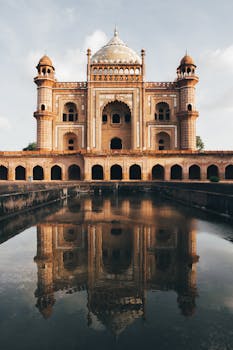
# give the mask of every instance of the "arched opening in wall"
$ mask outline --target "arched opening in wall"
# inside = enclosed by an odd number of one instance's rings
[[[110,170],[110,179],[113,180],[122,180],[122,167],[119,165],[116,164],[112,166]]]
[[[63,140],[63,149],[66,150],[77,150],[78,148],[78,142],[76,134],[72,133],[73,132],[69,132],[65,134]]]
[[[189,179],[194,180],[200,180],[201,176],[200,167],[197,165],[193,165],[189,167]]]
[[[152,180],[164,180],[164,167],[158,164],[159,165],[155,165],[152,169]]]
[[[210,179],[212,177],[219,177],[219,171],[217,166],[215,165],[210,165],[207,169],[207,179]]]
[[[109,144],[110,140],[118,139],[121,140],[121,144],[114,145],[114,140],[112,147],[110,144],[110,149],[120,149],[122,148],[127,149],[131,149],[131,128],[132,124],[131,122],[132,118],[130,109],[126,103],[115,100],[115,101],[107,103],[104,107],[102,111],[102,133],[101,131],[102,140],[101,141],[102,149],[109,149]],[[135,113],[137,111],[135,108]]]
[[[74,164],[70,166],[69,165],[68,172],[68,179],[71,180],[80,180],[81,178],[81,174],[80,167],[78,165]]]
[[[103,175],[103,167],[100,165],[94,165],[92,168],[92,179],[95,180],[103,180],[104,176]]]
[[[24,167],[22,166],[17,166],[15,170],[15,180],[26,180],[26,171]]]
[[[51,180],[62,180],[62,170],[60,166],[56,165],[54,165],[51,169]]]
[[[69,102],[64,105],[63,114],[62,118],[63,122],[74,122],[78,120],[78,113],[76,104],[71,102]]]
[[[171,180],[182,180],[182,167],[178,165],[175,165],[171,167]]]
[[[0,168],[0,180],[7,180],[8,178],[8,169],[4,166],[1,165]]]
[[[225,179],[228,180],[233,180],[233,165],[228,165],[225,169]]]
[[[135,164],[131,166],[130,167],[129,172],[129,176],[130,180],[141,180],[141,167],[139,165]]]
[[[45,105],[43,104],[41,104],[41,110],[44,111],[45,109]]]
[[[187,107],[188,111],[192,111],[192,105],[190,104],[189,103]]]
[[[116,138],[111,139],[110,145],[110,149],[114,149],[112,150],[118,149],[122,149],[122,140],[120,138],[114,137]]]
[[[35,166],[33,169],[33,180],[44,180],[44,172],[42,167],[40,166]]]
[[[165,132],[161,132],[157,134],[156,135],[156,149],[161,150],[167,150],[171,149],[171,145],[170,138],[169,134]]]
[[[164,102],[161,102],[156,104],[155,116],[156,120],[163,121],[170,120],[170,109],[168,103]]]

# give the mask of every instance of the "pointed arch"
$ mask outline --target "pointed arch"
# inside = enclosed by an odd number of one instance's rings
[[[173,165],[171,168],[171,177],[170,175],[171,180],[182,180],[182,168],[181,166],[176,164],[177,165]]]
[[[233,165],[231,164],[227,166],[226,165],[225,172],[225,179],[229,180],[233,180]]]
[[[64,134],[63,139],[63,149],[66,150],[74,150],[78,149],[78,139],[76,134],[72,132],[68,132]]]
[[[60,166],[56,165],[54,165],[51,169],[51,180],[62,180],[62,170]]]
[[[130,165],[129,172],[129,176],[130,180],[141,180],[141,167],[139,165],[135,164],[131,166]]]
[[[74,122],[78,120],[78,112],[76,104],[73,102],[68,102],[64,105],[62,118],[63,122]]]
[[[15,180],[26,180],[26,171],[25,167],[21,166],[17,166],[15,169]]]
[[[164,176],[165,172],[164,171],[164,167],[159,164],[158,164],[154,166],[153,165],[152,172],[152,180],[164,180]]]
[[[207,179],[210,179],[212,177],[219,177],[219,170],[217,166],[213,164],[209,166],[208,165],[207,172]]]
[[[170,136],[167,132],[162,132],[164,131],[160,132],[156,135],[156,149],[161,150],[167,150],[171,149],[171,145]]]
[[[131,149],[131,136],[132,130],[131,132],[132,126],[131,119],[131,110],[129,106],[124,102],[116,100],[113,100],[104,105],[101,111],[102,125],[102,148],[105,149],[122,149]],[[118,139],[118,143],[116,142]]]
[[[74,164],[73,164],[69,166],[68,171],[68,180],[80,180],[81,178],[81,174],[80,167],[78,165]]]
[[[2,165],[0,167],[0,180],[8,180],[8,168]]]
[[[44,180],[44,171],[42,167],[38,165],[34,167],[33,170],[33,180]]]
[[[103,168],[102,166],[97,164],[97,165],[92,166],[92,180],[103,180],[104,178]]]
[[[170,120],[170,108],[168,103],[166,102],[160,102],[156,104],[155,113],[155,120],[161,121],[166,120]]]
[[[116,164],[112,166],[111,167],[110,172],[110,176],[111,180],[122,180],[122,167],[120,165]]]
[[[194,180],[200,180],[201,178],[201,171],[199,166],[195,164],[189,167],[189,179]]]

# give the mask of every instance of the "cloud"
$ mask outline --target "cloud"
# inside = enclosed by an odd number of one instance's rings
[[[0,130],[9,130],[11,127],[11,125],[8,119],[5,117],[0,116]]]
[[[213,69],[213,73],[215,74],[219,72],[224,72],[228,74],[230,73],[233,74],[233,45],[221,49],[209,50],[205,52],[201,55],[201,61],[206,64],[205,65],[211,67],[209,68]]]
[[[96,30],[90,35],[85,38],[84,45],[84,49],[86,52],[87,48],[90,48],[92,50],[92,54],[94,53],[104,45],[107,43],[107,38],[106,34],[102,31],[100,30]]]
[[[65,51],[65,54],[60,53],[54,58],[54,62],[56,70],[56,73],[58,80],[65,81],[82,81],[86,80],[86,65],[87,61],[86,52],[88,47],[92,50],[92,54],[102,47],[107,41],[107,36],[103,31],[99,30],[95,30],[91,35],[86,36],[82,48],[70,48]],[[31,54],[31,58],[35,55]]]
[[[198,93],[198,99],[200,104],[202,108],[207,109],[211,111],[215,110],[219,110],[227,112],[233,112],[233,86],[232,82],[233,70],[233,45],[229,46],[221,49],[209,50],[201,54],[200,59],[200,67],[199,69],[201,78],[200,85]]]

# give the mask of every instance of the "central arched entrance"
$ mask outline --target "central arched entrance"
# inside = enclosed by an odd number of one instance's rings
[[[116,164],[112,166],[110,170],[110,179],[113,180],[122,180],[122,167],[119,165]]]
[[[131,149],[131,129],[132,125],[131,120],[131,111],[129,107],[126,103],[116,100],[111,102],[110,102],[105,105],[102,111],[102,139],[101,143],[104,150],[111,149],[115,150],[120,149]]]

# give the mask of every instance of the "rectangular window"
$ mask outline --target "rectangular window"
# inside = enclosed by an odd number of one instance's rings
[[[63,121],[67,121],[67,116],[64,112],[63,115]]]

